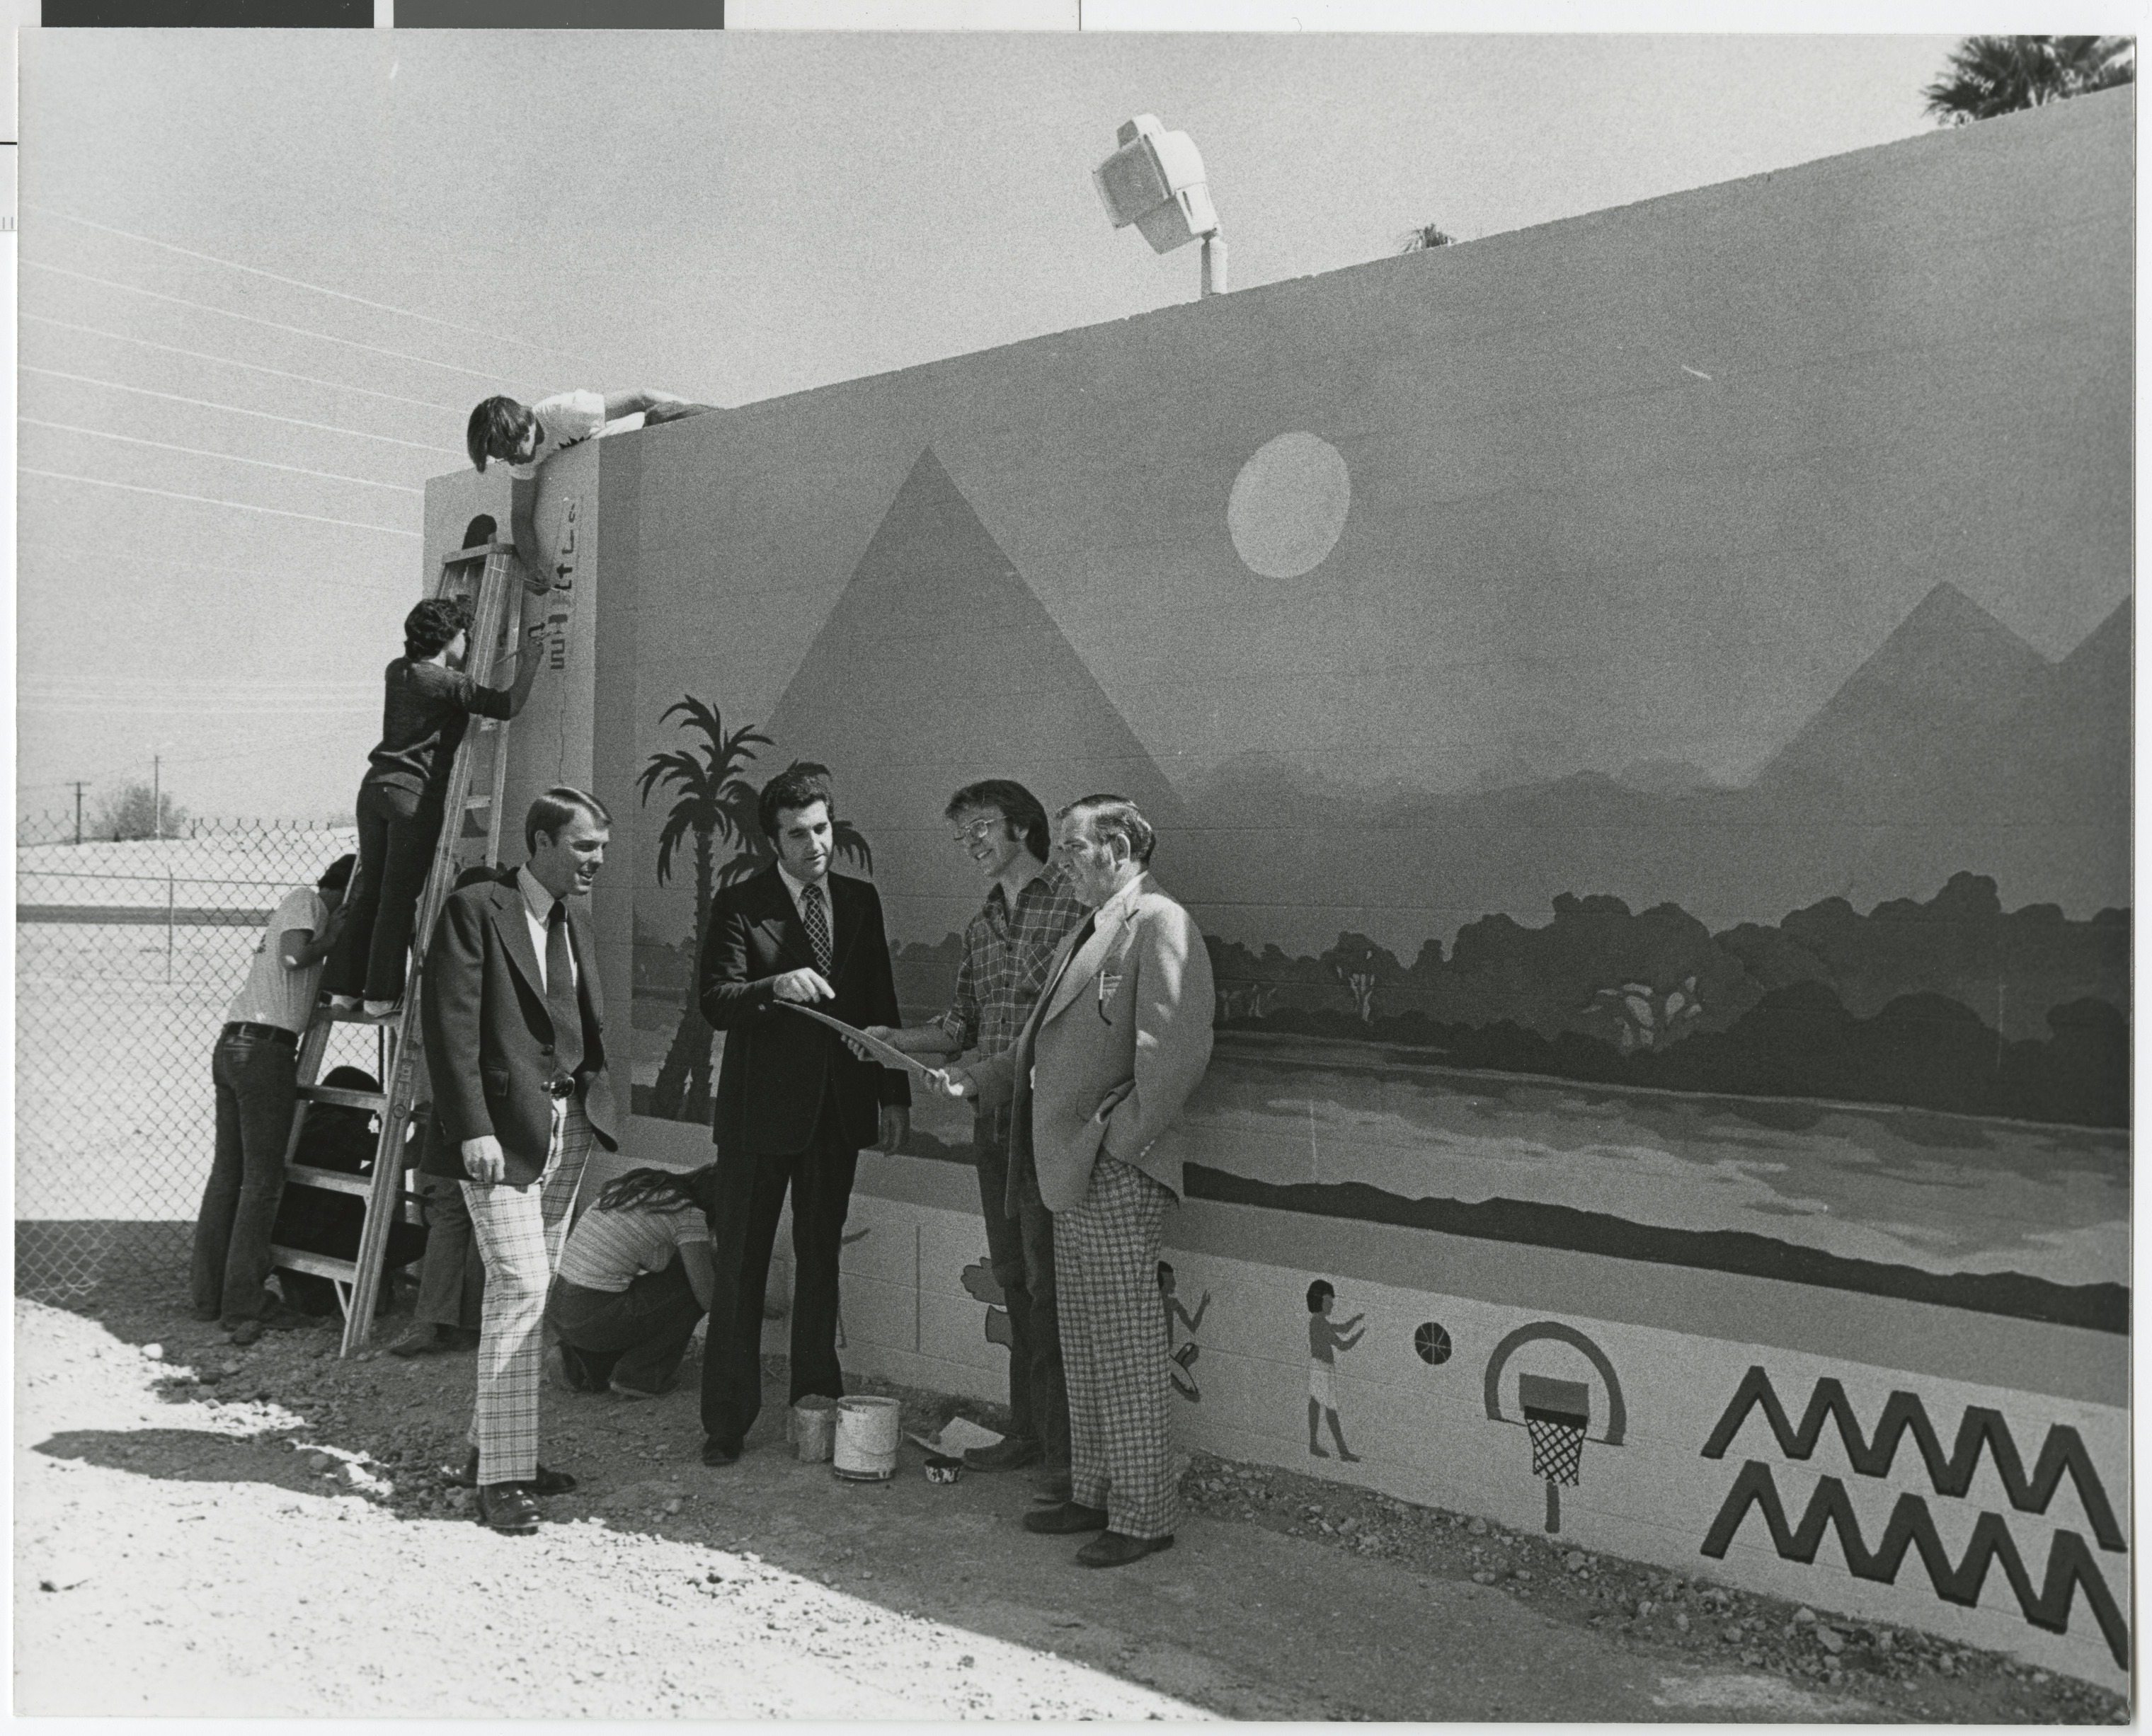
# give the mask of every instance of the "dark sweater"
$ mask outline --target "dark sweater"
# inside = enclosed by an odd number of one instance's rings
[[[510,690],[483,686],[465,672],[402,656],[386,666],[382,740],[369,755],[370,767],[365,782],[401,787],[424,796],[444,794],[454,759],[471,714],[505,720],[510,716]]]

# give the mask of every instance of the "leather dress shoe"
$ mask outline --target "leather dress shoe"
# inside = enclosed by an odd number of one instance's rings
[[[1043,1450],[1038,1442],[1026,1437],[1010,1435],[990,1445],[967,1449],[961,1455],[965,1469],[983,1472],[1021,1469],[1040,1461]]]
[[[735,1464],[741,1456],[742,1445],[738,1442],[725,1442],[712,1437],[706,1439],[702,1446],[700,1456],[703,1465],[715,1467]]]
[[[1025,1530],[1038,1534],[1063,1535],[1105,1530],[1109,1517],[1106,1509],[1086,1506],[1068,1501],[1058,1506],[1037,1510],[1024,1515],[1022,1522]]]
[[[551,1496],[571,1492],[577,1485],[577,1480],[571,1474],[543,1466],[539,1464],[534,1477],[526,1486],[536,1496]],[[478,1482],[480,1457],[477,1449],[471,1450],[463,1467],[459,1471],[444,1468],[444,1479],[454,1485],[469,1488],[481,1488]]]
[[[1129,1564],[1150,1554],[1169,1549],[1175,1541],[1172,1534],[1153,1539],[1139,1539],[1109,1529],[1079,1551],[1075,1557],[1077,1563],[1086,1567],[1104,1568]]]
[[[481,1485],[477,1489],[476,1516],[479,1523],[495,1531],[511,1535],[528,1535],[536,1531],[541,1516],[535,1499],[528,1487],[520,1484],[509,1483]]]

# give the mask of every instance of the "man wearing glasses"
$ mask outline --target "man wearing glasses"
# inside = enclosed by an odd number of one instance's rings
[[[901,1029],[868,1027],[868,1033],[909,1052],[939,1055],[973,1049],[982,1061],[1002,1054],[1013,1044],[1042,991],[1057,947],[1087,913],[1058,873],[1047,864],[1051,838],[1046,811],[1028,789],[1013,780],[993,779],[967,785],[951,797],[944,813],[955,824],[955,842],[989,886],[983,906],[967,925],[954,1001],[937,1021]],[[1056,1298],[1053,1224],[1028,1154],[1013,1164],[1010,1151],[1011,1104],[1005,1099],[979,1106],[975,1122],[975,1151],[991,1268],[1005,1300],[1010,1324],[1010,1433],[1002,1442],[965,1452],[967,1465],[983,1471],[1038,1465],[1039,1497],[1054,1504],[1069,1499],[1070,1434]]]

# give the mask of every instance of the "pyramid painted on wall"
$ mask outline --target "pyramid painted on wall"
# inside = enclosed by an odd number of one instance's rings
[[[797,757],[822,761],[834,769],[840,812],[860,827],[876,851],[876,878],[888,894],[977,894],[948,842],[942,809],[953,790],[982,777],[1013,777],[1033,791],[1050,811],[1083,794],[1109,790],[1133,798],[1164,833],[1180,824],[1182,807],[1169,781],[930,448],[915,463],[766,726],[776,745],[761,757],[773,768]]]

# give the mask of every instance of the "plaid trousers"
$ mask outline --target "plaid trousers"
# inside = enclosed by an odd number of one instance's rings
[[[1145,1541],[1173,1534],[1178,1518],[1178,1479],[1174,1475],[1167,1407],[1167,1348],[1156,1273],[1170,1190],[1141,1171],[1101,1154],[1096,1161],[1084,1202],[1053,1217],[1060,1329],[1070,1415],[1072,1500],[1080,1504],[1107,1508],[1111,1531]]]
[[[468,1438],[480,1452],[480,1483],[529,1483],[536,1475],[545,1305],[594,1135],[578,1099],[556,1100],[548,1164],[538,1181],[522,1188],[461,1183],[485,1274],[474,1414]]]

